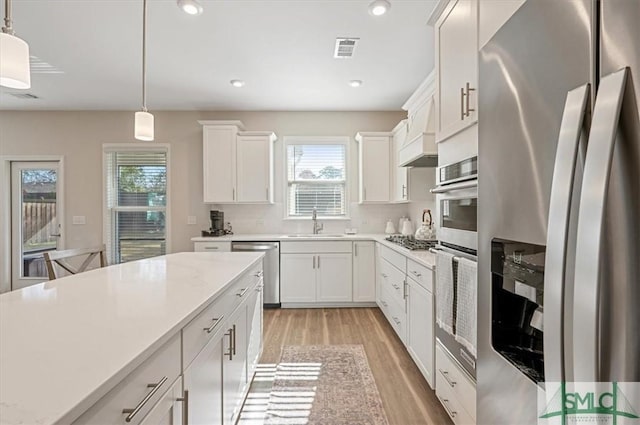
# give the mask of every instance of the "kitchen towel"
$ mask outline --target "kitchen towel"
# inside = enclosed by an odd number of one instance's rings
[[[457,280],[456,331],[455,337],[457,341],[467,348],[474,356],[477,356],[477,322],[476,318],[477,306],[477,262],[463,258],[458,259]]]
[[[453,255],[439,250],[436,255],[436,323],[443,329],[453,336],[454,281],[453,278]]]

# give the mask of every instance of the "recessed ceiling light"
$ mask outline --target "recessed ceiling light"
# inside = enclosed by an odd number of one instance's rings
[[[385,0],[375,0],[369,5],[368,10],[369,8],[369,13],[375,16],[380,16],[385,14],[391,7],[391,5],[389,1]]]
[[[186,13],[190,15],[199,15],[203,12],[203,8],[201,4],[196,0],[177,0],[178,6]]]
[[[244,86],[245,84],[246,83],[242,80],[231,80],[230,83],[233,86],[237,88],[240,88]]]
[[[363,82],[362,80],[351,80],[349,83],[350,86],[356,88],[362,86]]]

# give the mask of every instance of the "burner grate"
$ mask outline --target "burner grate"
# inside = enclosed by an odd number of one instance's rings
[[[386,240],[394,243],[404,247],[410,250],[427,250],[436,246],[438,241],[434,240],[419,240],[412,236],[393,235],[386,238]]]

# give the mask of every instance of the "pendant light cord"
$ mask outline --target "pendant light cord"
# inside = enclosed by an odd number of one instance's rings
[[[12,28],[11,9],[11,0],[5,0],[5,13],[4,22],[5,24],[2,28],[2,32],[11,35],[15,34]]]
[[[143,34],[142,41],[143,39],[142,52],[142,66],[143,70],[142,75],[142,110],[147,113],[146,98],[146,42],[147,10],[147,0],[143,0]]]

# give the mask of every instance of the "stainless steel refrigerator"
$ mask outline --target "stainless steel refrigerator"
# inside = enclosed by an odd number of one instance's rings
[[[478,309],[477,424],[536,424],[537,416],[537,391],[545,382],[572,381],[640,381],[640,110],[640,0],[527,0],[481,51],[479,62]]]

